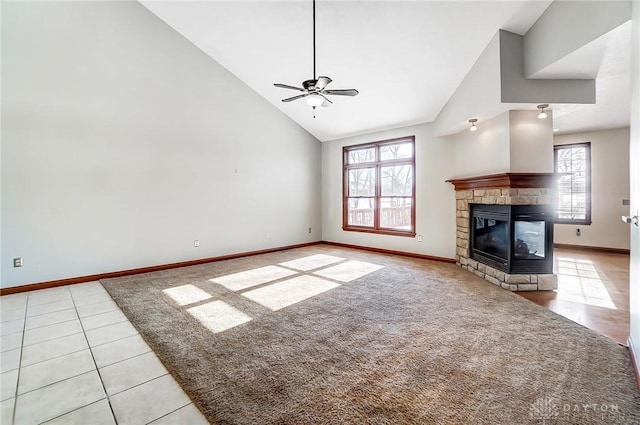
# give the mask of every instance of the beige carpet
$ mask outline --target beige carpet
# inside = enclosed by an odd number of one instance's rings
[[[211,423],[240,424],[640,424],[640,402],[627,349],[609,339],[459,269],[452,265],[320,245],[316,246],[160,272],[101,281],[107,290]]]

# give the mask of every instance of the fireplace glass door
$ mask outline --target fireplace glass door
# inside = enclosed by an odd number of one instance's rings
[[[485,254],[493,256],[501,260],[508,260],[508,248],[509,241],[508,234],[509,228],[508,221],[490,218],[480,217],[474,217],[474,245],[475,249]]]
[[[545,221],[526,221],[514,220],[513,252],[515,259],[530,259],[534,260],[539,259],[541,260],[545,258]]]

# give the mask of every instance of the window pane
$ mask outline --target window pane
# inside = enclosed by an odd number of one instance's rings
[[[348,225],[362,226],[373,227],[374,222],[373,218],[374,204],[374,198],[350,198],[348,201]]]
[[[411,165],[403,165],[399,166],[381,167],[381,191],[382,196],[412,196],[412,183],[413,174]]]
[[[556,172],[566,174],[559,177],[557,181],[557,211],[559,219],[568,220],[587,220],[590,208],[589,201],[589,182],[588,145],[575,146],[556,147]]]
[[[381,198],[380,221],[380,227],[411,231],[411,225],[412,197],[402,197],[400,198]]]
[[[349,150],[347,156],[347,163],[350,164],[373,162],[375,159],[375,148],[372,147],[368,148],[352,150]]]
[[[406,142],[407,143],[402,143],[386,145],[381,146],[380,150],[381,160],[389,160],[394,159],[409,158],[413,157],[413,144]]]
[[[375,168],[363,168],[361,169],[355,169],[349,170],[348,192],[348,196],[375,196]]]

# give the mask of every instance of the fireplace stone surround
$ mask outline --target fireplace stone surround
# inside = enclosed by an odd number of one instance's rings
[[[553,187],[555,180],[555,173],[503,173],[466,178],[446,180],[454,185],[456,201],[456,265],[504,289],[512,291],[536,291],[557,289],[557,276],[553,274],[510,274],[472,259],[469,251],[470,247],[470,204],[499,205],[551,205]]]

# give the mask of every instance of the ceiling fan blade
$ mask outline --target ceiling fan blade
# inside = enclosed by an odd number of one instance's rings
[[[291,101],[299,99],[304,97],[308,95],[306,94],[302,94],[300,95],[299,95],[284,99],[282,99],[282,102],[291,102]]]
[[[306,91],[302,88],[296,87],[288,85],[278,83],[274,83],[274,86],[281,88],[291,89],[293,90],[302,91]]]
[[[338,89],[336,90],[324,90],[322,94],[335,95],[352,96],[356,96],[359,92],[355,89]]]
[[[324,102],[321,105],[321,107],[327,107],[334,103],[326,97],[321,93],[317,93],[324,98]]]
[[[318,77],[316,85],[315,85],[317,89],[323,90],[328,84],[332,82],[332,81],[329,77],[321,76],[319,77]]]

